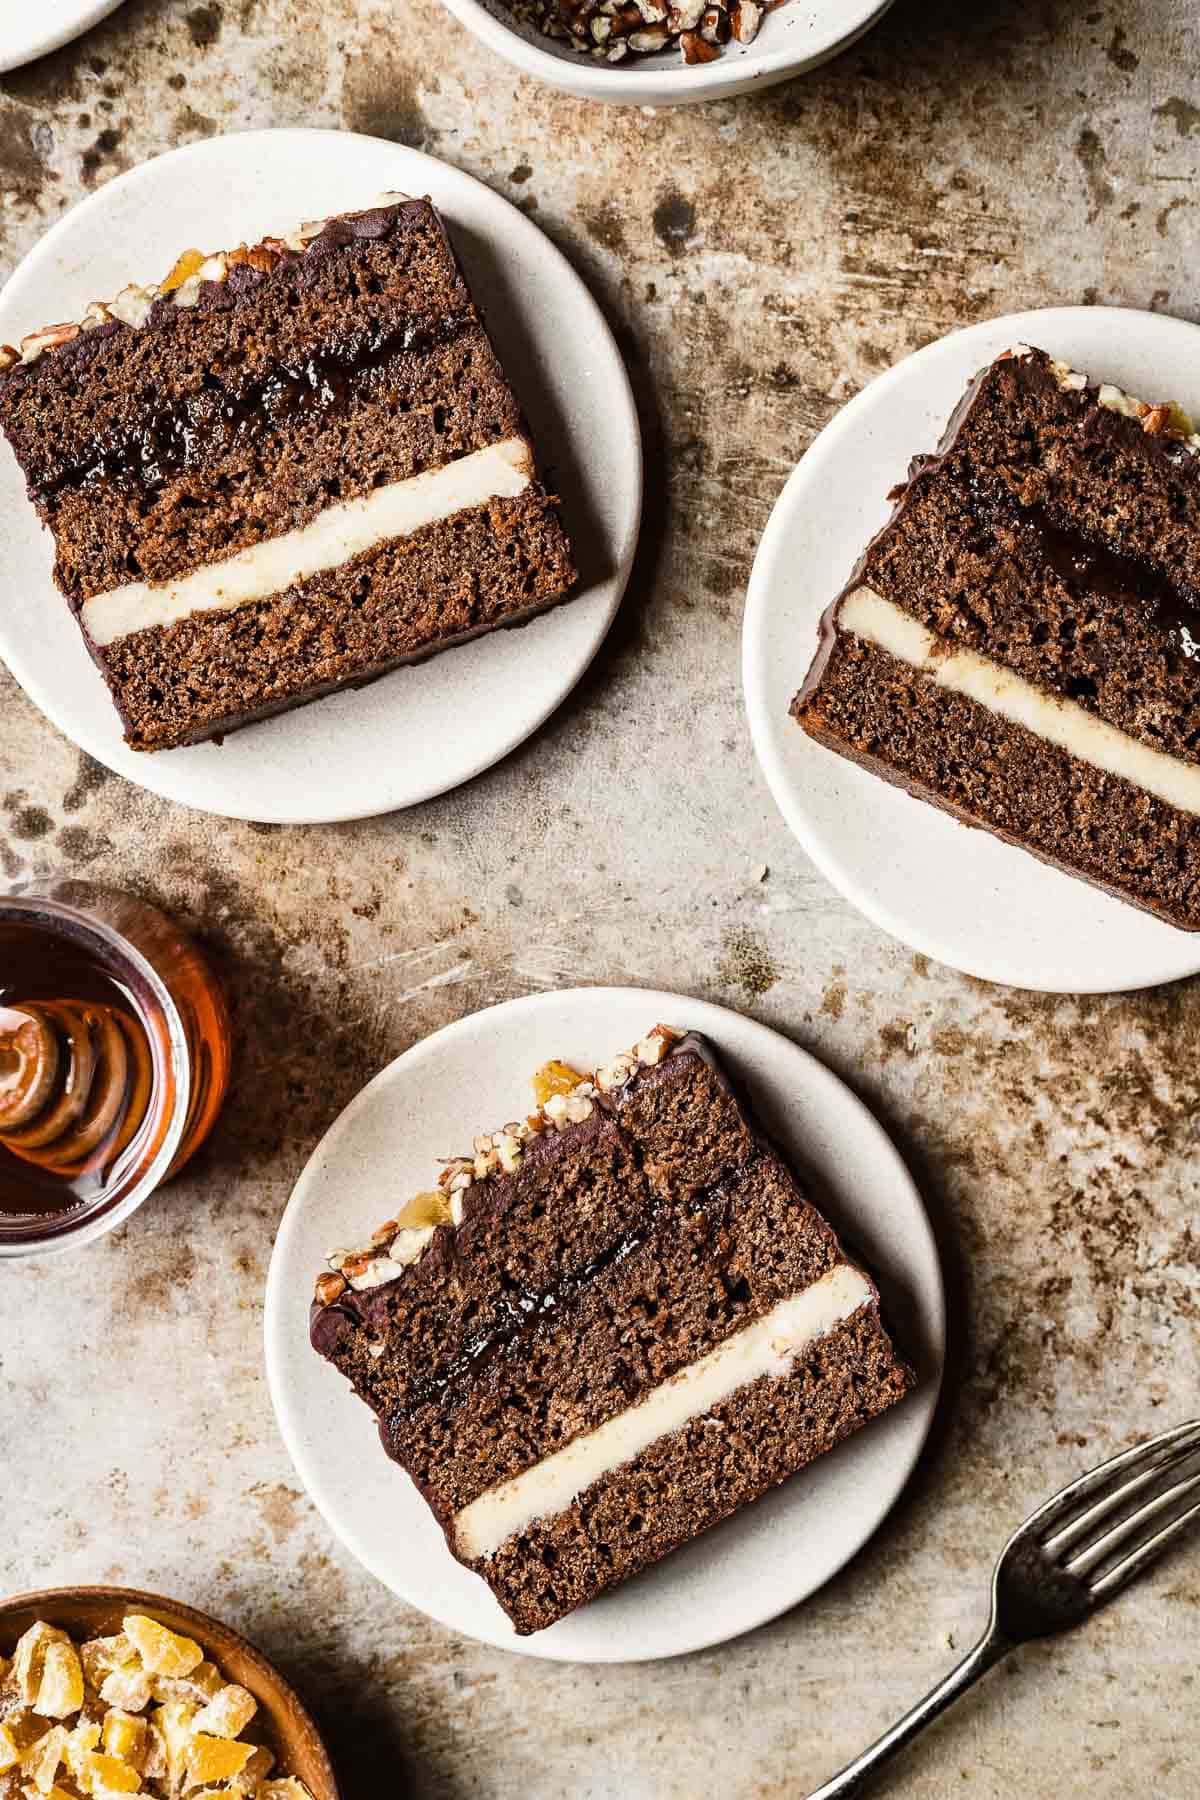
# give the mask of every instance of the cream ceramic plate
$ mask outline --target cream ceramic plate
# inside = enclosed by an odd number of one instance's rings
[[[0,0],[0,72],[11,70],[52,51],[81,35],[116,9],[122,0],[39,0]]]
[[[839,1080],[805,1052],[763,1025],[712,1005],[652,991],[587,988],[521,999],[463,1019],[411,1048],[360,1092],[321,1142],[295,1189],[278,1233],[267,1284],[265,1333],[268,1377],[279,1423],[300,1478],[336,1534],[365,1566],[400,1597],[458,1632],[505,1648],[560,1660],[603,1662],[658,1658],[724,1641],[780,1613],[818,1588],[867,1541],[902,1490],[924,1443],[937,1399],[943,1351],[944,1301],[938,1257],[921,1201],[896,1150],[870,1114]],[[427,1185],[436,1161],[521,1107],[533,1069],[553,1054],[587,1067],[638,1038],[657,1020],[707,1032],[748,1084],[769,1130],[819,1177],[833,1220],[876,1271],[890,1316],[923,1381],[905,1402],[776,1491],[648,1572],[533,1638],[518,1638],[484,1584],[450,1557],[441,1532],[407,1478],[383,1455],[371,1415],[336,1371],[310,1350],[306,1329],[313,1282],[331,1245],[365,1236],[405,1198]]]
[[[887,490],[903,477],[913,453],[932,451],[973,373],[1013,343],[1029,342],[1142,398],[1177,398],[1186,409],[1200,413],[1200,327],[1170,318],[1123,309],[1064,308],[1022,313],[971,327],[931,344],[877,379],[840,412],[805,454],[776,504],[755,560],[744,626],[743,669],[748,715],[759,760],[784,817],[818,867],[870,919],[919,951],[983,979],[1056,993],[1136,990],[1200,970],[1200,935],[1181,932],[915,800],[808,739],[787,712],[815,651],[819,616],[846,581],[860,552],[888,515]]]
[[[228,816],[283,823],[324,822],[387,812],[455,787],[496,762],[538,727],[578,681],[602,641],[619,603],[635,547],[641,504],[641,450],[635,407],[621,357],[595,303],[562,255],[524,215],[473,178],[404,146],[333,131],[279,130],[214,139],[170,153],[109,183],[62,219],[27,257],[0,296],[0,341],[14,341],[41,324],[79,315],[92,298],[114,295],[129,279],[160,280],[183,247],[229,247],[316,216],[369,205],[384,191],[429,195],[443,211],[508,373],[527,411],[544,463],[560,486],[583,577],[578,597],[520,630],[499,632],[353,692],[342,693],[206,745],[148,755],[127,750],[105,687],[51,578],[52,544],[25,500],[23,483],[8,446],[0,446],[0,653],[26,692],[63,732],[103,764],[168,798]]]

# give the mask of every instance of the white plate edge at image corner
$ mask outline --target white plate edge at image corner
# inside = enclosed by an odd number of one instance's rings
[[[885,496],[917,453],[931,451],[972,374],[1014,342],[1038,342],[1099,380],[1110,378],[1133,392],[1179,388],[1178,364],[1200,369],[1200,328],[1189,321],[1125,308],[1055,307],[1005,315],[957,329],[915,351],[869,382],[818,433],[784,483],[759,544],[748,589],[742,644],[743,692],[755,754],[772,796],[801,847],[832,886],[879,929],[924,955],[975,978],[1017,988],[1065,994],[1137,990],[1200,971],[1200,934],[1185,933],[905,794],[809,740],[787,714],[815,648],[817,621],[889,511]],[[813,547],[819,574],[795,577]],[[824,550],[811,522],[821,505]],[[1200,382],[1185,398],[1200,412]]]
[[[933,1424],[943,1375],[946,1323],[945,1287],[937,1241],[914,1180],[885,1128],[830,1068],[772,1028],[728,1009],[656,990],[589,988],[529,996],[465,1016],[411,1047],[363,1088],[325,1134],[298,1180],[281,1222],[267,1280],[264,1337],[268,1382],[278,1424],[301,1483],[335,1535],[365,1568],[393,1592],[452,1630],[509,1651],[560,1661],[602,1663],[659,1659],[706,1648],[757,1627],[809,1597],[869,1541],[908,1484]],[[483,1114],[512,1103],[510,1071],[528,1061],[531,1031],[544,1049],[602,1051],[614,1042],[635,1041],[649,1016],[670,1019],[708,1033],[746,1077],[786,1136],[803,1116],[814,1122],[816,1174],[832,1191],[848,1237],[889,1246],[876,1260],[919,1309],[911,1337],[926,1348],[922,1383],[906,1401],[772,1493],[639,1577],[532,1639],[518,1639],[483,1583],[454,1561],[415,1490],[381,1452],[371,1416],[345,1383],[307,1344],[308,1295],[331,1233],[340,1241],[368,1222],[368,1212],[413,1182],[424,1186],[425,1152],[399,1122],[430,1115],[445,1084],[456,1094],[473,1085]],[[829,1519],[808,1523],[823,1491],[841,1495]],[[346,1215],[345,1194],[376,1188],[379,1197]],[[399,1131],[406,1163],[398,1170],[388,1135]],[[445,1125],[427,1127],[444,1155]],[[810,1143],[796,1160],[814,1166]]]
[[[0,75],[8,74],[60,48],[83,35],[118,9],[123,0],[51,0],[51,4],[35,4],[33,0],[6,0],[0,7]]]

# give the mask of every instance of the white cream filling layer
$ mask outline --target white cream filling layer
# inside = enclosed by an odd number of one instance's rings
[[[85,601],[81,620],[95,643],[103,647],[132,632],[169,625],[201,612],[231,610],[282,592],[344,564],[353,557],[496,498],[516,498],[529,486],[534,474],[526,440],[516,437],[488,446],[437,469],[375,489],[365,496],[331,505],[308,524],[162,583],[133,582]]]
[[[943,688],[966,697],[1103,772],[1121,778],[1181,810],[1200,817],[1200,769],[1154,749],[1094,716],[1074,701],[1052,695],[972,650],[950,648],[899,607],[864,585],[847,596],[838,613],[839,629],[874,644],[925,674]]]
[[[519,1474],[485,1492],[456,1515],[455,1536],[458,1553],[472,1560],[492,1555],[507,1539],[528,1529],[535,1521],[562,1513],[592,1484],[627,1464],[661,1438],[679,1430],[761,1377],[786,1378],[799,1354],[873,1298],[873,1288],[863,1273],[850,1265],[839,1265],[807,1290],[780,1303],[647,1394],[643,1400]]]

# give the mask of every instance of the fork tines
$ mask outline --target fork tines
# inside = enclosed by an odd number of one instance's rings
[[[1082,1581],[1095,1601],[1110,1598],[1168,1548],[1200,1515],[1200,1423],[1200,1419],[1173,1429],[1115,1457],[1061,1491],[1041,1509],[1043,1557]]]

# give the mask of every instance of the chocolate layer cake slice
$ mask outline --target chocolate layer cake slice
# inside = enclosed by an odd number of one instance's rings
[[[311,1340],[375,1412],[385,1450],[407,1471],[439,1520],[453,1555],[484,1578],[520,1634],[538,1631],[766,1492],[903,1397],[913,1381],[882,1326],[876,1286],[847,1255],[731,1085],[710,1042],[661,1028],[591,1078],[551,1063],[536,1077],[537,1111],[475,1141],[474,1155],[446,1163],[438,1191],[419,1195],[360,1252],[337,1252],[317,1282]]]
[[[887,522],[822,620],[818,652],[791,711],[809,735],[902,788],[1190,931],[1200,927],[1200,436],[1174,404],[1147,405],[1025,346],[984,368],[967,391],[935,456],[918,458]]]
[[[47,328],[0,352],[0,419],[56,548],[55,576],[109,685],[131,746],[151,751],[201,740],[431,655],[500,626],[520,625],[568,594],[575,572],[555,501],[538,479],[531,439],[435,209],[427,201],[401,199],[305,226],[291,236],[207,258],[187,252],[159,288],[131,287],[75,324]]]

